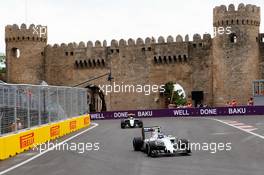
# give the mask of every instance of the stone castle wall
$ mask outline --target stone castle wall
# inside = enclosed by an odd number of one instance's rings
[[[211,105],[224,105],[226,101],[232,98],[237,98],[239,102],[244,103],[251,95],[251,82],[264,76],[263,67],[264,54],[262,41],[259,33],[260,17],[260,8],[253,5],[247,5],[239,4],[237,11],[232,4],[228,8],[225,6],[214,7],[213,20],[214,27],[220,27],[231,26],[238,39],[238,43],[230,43],[230,35],[218,35],[212,39],[208,33],[202,36],[195,34],[190,42],[188,35],[183,38],[179,35],[175,37],[170,36],[166,38],[162,37],[157,38],[149,37],[145,39],[114,40],[108,45],[106,41],[86,42],[64,44],[47,45],[47,35],[42,38],[32,35],[32,25],[27,29],[24,23],[20,28],[16,25],[6,27],[6,40],[7,48],[6,52],[8,60],[8,81],[16,83],[31,83],[38,84],[42,79],[53,85],[66,85],[73,86],[88,79],[111,72],[114,79],[112,82],[107,81],[106,77],[98,79],[83,85],[84,88],[90,84],[97,85],[106,85],[114,82],[117,84],[142,84],[159,85],[164,84],[170,81],[181,84],[185,90],[190,100],[192,91],[204,91],[204,103]],[[142,93],[112,93],[106,96],[105,95],[107,110],[162,108],[164,107],[164,101],[159,93],[153,94],[147,96]],[[12,51],[13,48],[19,48],[21,51],[21,58],[14,58]]]

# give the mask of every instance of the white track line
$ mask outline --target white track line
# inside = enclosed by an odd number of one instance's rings
[[[88,131],[89,131],[98,126],[98,124],[96,123],[92,123],[93,126],[81,132],[80,132],[73,136],[57,144],[56,144],[52,147],[51,148],[44,151],[24,161],[9,168],[5,170],[0,172],[0,175],[2,175],[15,169],[30,162],[31,161],[41,156],[57,147],[79,136]]]
[[[250,128],[254,128],[254,126],[248,125],[244,125],[242,126],[238,126],[243,129]]]
[[[250,131],[253,131],[250,129],[243,129],[238,126],[235,126],[224,121],[213,118],[211,118],[209,119],[214,120],[222,123],[227,125],[238,129],[245,132],[253,135],[262,139],[264,139],[264,136]]]

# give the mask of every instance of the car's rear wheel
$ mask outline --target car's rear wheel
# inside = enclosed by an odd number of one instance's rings
[[[191,153],[190,144],[189,146],[189,141],[185,139],[180,139],[178,145],[179,147],[180,145],[181,150],[186,152],[184,153],[186,154],[190,154]]]
[[[126,125],[124,121],[121,121],[121,128],[124,129]]]
[[[141,121],[139,121],[138,126],[140,128],[144,127],[143,126],[143,122]]]
[[[143,145],[143,141],[141,137],[135,137],[133,140],[133,145],[134,151],[141,151]]]

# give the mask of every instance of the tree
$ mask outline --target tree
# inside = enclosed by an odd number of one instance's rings
[[[174,91],[174,83],[171,81],[165,84],[165,90],[164,95],[170,104],[171,103],[172,103],[178,106],[185,105],[186,105],[187,102],[186,97],[185,99],[183,95],[180,95],[180,93],[177,89],[177,91]]]
[[[5,55],[0,53],[0,73],[5,73],[6,72],[6,68],[5,63],[6,59]]]

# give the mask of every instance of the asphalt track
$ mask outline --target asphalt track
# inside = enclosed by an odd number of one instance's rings
[[[156,175],[164,174],[169,175],[250,175],[264,175],[264,116],[239,116],[237,117],[217,117],[222,121],[233,121],[244,124],[246,126],[250,125],[254,128],[253,133],[257,133],[259,137],[239,129],[214,120],[201,118],[152,118],[143,120],[145,126],[159,125],[163,128],[164,132],[170,134],[188,139],[192,142],[199,143],[226,143],[230,142],[232,149],[229,151],[219,151],[214,154],[204,150],[196,150],[189,156],[181,156],[150,158],[140,152],[134,152],[132,146],[132,137],[140,135],[140,129],[120,129],[120,120],[95,121],[100,125],[72,139],[68,142],[81,143],[100,143],[98,151],[87,151],[81,154],[75,151],[60,151],[56,150],[50,151],[31,161],[6,173],[12,175],[74,175]],[[19,155],[13,158],[0,162],[0,172],[20,163],[37,154],[37,151],[31,151]]]

